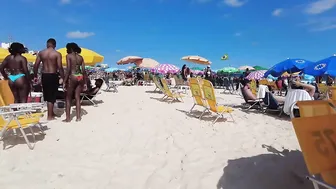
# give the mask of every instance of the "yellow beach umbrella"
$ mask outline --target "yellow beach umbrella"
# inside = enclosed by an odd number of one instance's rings
[[[88,49],[82,48],[81,54],[80,54],[84,59],[84,61],[86,66],[93,66],[97,63],[99,63],[103,61],[104,59],[105,58],[101,55],[93,51]],[[66,48],[62,48],[60,49],[56,50],[62,54],[62,63],[64,67],[66,64],[66,54],[67,56]]]
[[[25,53],[21,55],[24,56],[27,60],[27,62],[31,62],[35,63],[36,59],[36,56],[32,54],[28,53]]]
[[[0,62],[4,62],[3,61],[9,54],[8,49],[0,48]]]

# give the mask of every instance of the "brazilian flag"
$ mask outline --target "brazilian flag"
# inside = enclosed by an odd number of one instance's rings
[[[222,56],[221,59],[222,60],[228,60],[229,58],[227,54],[226,54]]]

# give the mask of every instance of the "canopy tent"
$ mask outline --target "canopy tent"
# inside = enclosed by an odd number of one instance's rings
[[[104,59],[105,58],[101,55],[91,50],[84,48],[82,48],[82,51],[80,55],[84,58],[84,61],[86,66],[93,66],[97,63],[99,63],[103,61]],[[66,48],[61,48],[61,49],[56,50],[62,54],[62,65],[65,66],[66,64],[66,54],[67,56]]]

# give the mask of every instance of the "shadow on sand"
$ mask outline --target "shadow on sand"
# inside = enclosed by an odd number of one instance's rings
[[[17,145],[22,144],[26,144],[26,142],[20,130],[18,129],[14,130],[10,130],[5,133],[5,137],[2,139],[3,145],[3,150],[11,149]],[[44,140],[45,136],[45,134],[41,133],[41,131],[36,127],[32,127],[33,132],[35,136],[35,144],[36,142]],[[28,139],[33,146],[34,141],[33,137],[29,128],[25,128],[24,131],[27,136]],[[46,126],[42,126],[43,131],[49,130],[50,129]]]
[[[151,90],[153,91],[145,91],[145,93],[154,94],[162,94],[162,92],[158,90],[157,91]]]
[[[274,154],[264,154],[256,156],[236,159],[228,161],[228,165],[224,168],[223,172],[224,172],[217,184],[217,189],[312,189],[313,187],[311,183],[303,177],[309,174],[308,173],[301,151],[290,151],[286,149],[279,151],[271,146],[263,145],[261,146]]]
[[[169,99],[163,98],[165,99],[161,98],[151,97],[149,98],[152,99],[162,102],[171,103],[180,103],[183,102],[175,99]]]
[[[178,109],[175,109],[178,111],[183,113],[187,116],[191,118],[198,119],[199,119],[199,118],[202,113],[202,111],[197,110],[193,110],[190,114],[189,111],[182,110]],[[217,116],[214,112],[212,115],[212,113],[208,111],[204,113],[201,120],[205,121],[212,122],[216,119]],[[219,118],[216,123],[225,122],[234,122],[230,119],[226,118],[223,118],[225,119]],[[226,115],[225,113],[224,116]]]

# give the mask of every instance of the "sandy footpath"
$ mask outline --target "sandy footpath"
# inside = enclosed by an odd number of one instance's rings
[[[295,134],[289,119],[280,119],[275,116],[265,115],[258,113],[246,113],[237,108],[233,111],[234,123],[228,114],[226,122],[220,121],[211,127],[212,118],[208,115],[201,121],[194,117],[186,114],[192,106],[193,102],[191,97],[184,98],[185,102],[169,104],[158,100],[163,95],[152,92],[155,87],[119,87],[119,93],[103,92],[96,99],[103,101],[98,107],[88,106],[83,106],[83,118],[81,122],[77,123],[74,118],[72,123],[68,124],[61,122],[65,115],[55,121],[48,123],[47,135],[38,142],[33,152],[21,141],[16,141],[17,145],[7,150],[0,150],[0,189],[7,189],[106,189],[212,189],[278,189],[282,188],[291,189],[312,188],[310,183],[297,178],[296,173],[304,175],[305,167]],[[224,95],[217,92],[223,104],[238,105],[244,100],[237,95]]]

